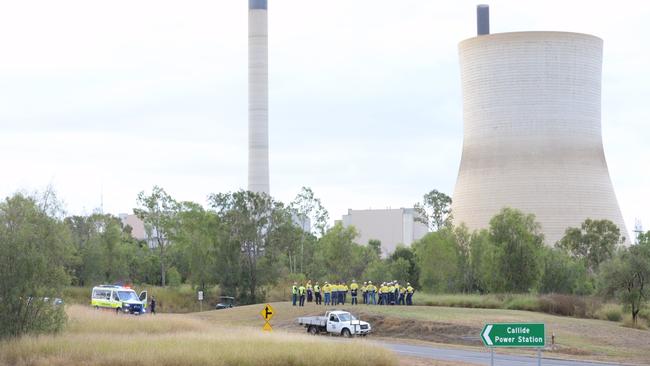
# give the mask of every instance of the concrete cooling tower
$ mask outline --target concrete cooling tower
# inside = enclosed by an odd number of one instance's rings
[[[490,219],[504,207],[512,207],[535,215],[545,235],[547,245],[553,245],[562,238],[567,227],[578,227],[586,219],[607,219],[619,226],[622,235],[628,236],[608,172],[601,136],[601,79],[603,40],[590,35],[562,32],[523,32],[488,34],[484,31],[482,35],[462,41],[459,46],[463,107],[464,134],[462,156],[453,198],[452,212],[456,224],[464,223],[471,229],[487,228]],[[482,23],[479,18],[479,32]]]
[[[269,194],[270,190],[269,183],[269,149],[268,126],[268,41],[267,18],[267,0],[249,0],[248,31],[249,85],[249,131],[248,174],[248,190],[259,193]]]

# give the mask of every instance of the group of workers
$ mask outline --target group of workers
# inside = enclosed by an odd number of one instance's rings
[[[317,305],[321,304],[335,306],[340,304],[345,305],[347,301],[348,293],[350,293],[350,305],[358,305],[358,295],[361,291],[362,304],[377,305],[413,305],[413,296],[415,289],[407,281],[406,286],[400,285],[397,281],[389,282],[385,282],[378,286],[373,285],[372,281],[365,282],[360,287],[354,279],[349,287],[344,282],[332,283],[324,282],[322,288],[317,281],[312,287],[311,281],[299,285],[295,281],[291,289],[293,306],[304,306],[305,301],[310,302],[314,301]]]

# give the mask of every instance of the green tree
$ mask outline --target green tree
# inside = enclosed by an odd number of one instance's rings
[[[170,238],[173,236],[177,220],[178,203],[160,187],[154,186],[150,195],[146,195],[144,191],[138,193],[137,202],[139,207],[134,209],[134,212],[144,223],[147,236],[152,242],[158,252],[160,269],[161,286],[166,286],[166,270],[167,264],[166,251],[171,242]]]
[[[20,336],[25,333],[37,333],[59,331],[65,323],[65,313],[63,307],[54,305],[45,299],[60,296],[63,287],[71,282],[66,270],[66,266],[73,255],[73,248],[70,244],[70,233],[59,217],[58,204],[54,195],[43,196],[40,200],[20,194],[15,194],[0,203],[0,338]]]
[[[470,238],[470,252],[469,275],[471,283],[471,291],[477,291],[481,293],[485,293],[490,291],[499,287],[499,282],[494,270],[497,265],[497,251],[495,247],[490,241],[489,232],[484,229],[479,231],[475,231]]]
[[[216,274],[219,260],[217,254],[218,249],[223,240],[224,233],[222,224],[215,212],[206,210],[200,205],[193,202],[183,202],[179,205],[178,220],[178,229],[174,237],[175,244],[182,252],[187,262],[187,278],[193,285],[198,286],[204,291],[208,285],[216,284],[217,280]]]
[[[219,282],[225,290],[238,292],[241,296],[243,301],[253,303],[262,297],[260,291],[261,287],[268,283],[272,283],[276,277],[272,271],[276,271],[279,260],[277,255],[278,251],[271,246],[276,242],[269,239],[278,228],[291,220],[291,216],[282,203],[273,200],[270,196],[249,191],[240,191],[232,193],[212,194],[209,199],[210,204],[225,227],[224,241],[219,245],[217,256],[219,262]]]
[[[460,275],[460,290],[464,292],[468,292],[473,290],[474,280],[472,274],[470,262],[470,249],[472,236],[464,223],[459,226],[453,228],[454,239],[456,244],[456,248],[458,261],[458,267]]]
[[[555,245],[559,248],[566,250],[574,257],[584,261],[590,273],[595,273],[601,263],[608,259],[612,258],[617,246],[625,241],[625,237],[621,236],[619,228],[612,222],[608,220],[597,220],[587,219],[582,223],[580,228],[568,228],[565,233],[565,236]]]
[[[512,292],[528,292],[536,286],[541,273],[541,252],[543,245],[543,235],[540,231],[540,225],[535,220],[535,216],[531,214],[525,214],[518,210],[510,208],[504,208],[490,220],[489,237],[496,250],[496,266],[494,270],[498,277],[493,285],[498,286],[493,290]]]
[[[539,285],[539,291],[542,293],[585,294],[591,293],[593,287],[588,278],[584,264],[571,257],[564,251],[552,248],[545,248],[543,252],[543,263],[542,276]]]
[[[345,227],[339,223],[327,231],[324,236],[320,238],[314,252],[314,266],[319,266],[326,270],[327,274],[319,277],[332,281],[347,281],[356,280],[360,281],[364,272],[371,263],[379,260],[379,258],[374,250],[368,246],[356,244],[355,239],[358,234],[356,230],[353,226]]]
[[[389,258],[390,259],[393,276],[391,280],[397,280],[403,283],[408,282],[415,284],[419,284],[419,268],[414,251],[411,247],[407,247],[399,244]],[[401,262],[398,265],[397,262]]]
[[[371,262],[367,265],[362,274],[363,281],[372,281],[377,287],[383,282],[387,281],[389,279],[387,277],[392,271],[391,267],[388,261],[382,260],[378,260]],[[415,285],[415,283],[412,284]]]
[[[450,292],[455,292],[459,290],[461,281],[458,263],[458,253],[453,232],[450,228],[445,228],[428,234],[413,245],[418,265],[420,270],[419,279],[420,286],[425,290],[439,293]]]
[[[647,301],[650,294],[650,243],[644,242],[620,250],[620,252],[611,259],[603,263],[599,276],[600,292],[607,296],[617,296],[631,311],[633,321],[636,325],[639,312]]]
[[[381,241],[377,239],[370,239],[368,242],[368,247],[369,247],[376,253],[377,257],[381,257]]]
[[[422,203],[417,203],[413,206],[417,214],[416,220],[427,225],[431,231],[435,231],[439,230],[445,226],[451,225],[452,218],[451,209],[452,199],[447,195],[435,189],[424,195]]]
[[[300,261],[295,260],[298,254],[294,252],[292,261],[292,250],[288,252],[291,273],[295,273],[295,268],[292,268],[291,264],[300,263],[300,272],[304,274],[305,245],[306,235],[305,231],[308,231],[307,225],[312,226],[311,233],[318,237],[322,237],[326,233],[329,216],[328,212],[322,205],[320,199],[315,196],[311,188],[303,187],[289,206],[290,211],[299,222],[303,232],[300,243]]]

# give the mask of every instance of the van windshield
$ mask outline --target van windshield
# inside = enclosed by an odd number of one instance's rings
[[[139,299],[135,292],[133,291],[118,291],[118,294],[120,301],[125,301],[134,300],[139,301]]]

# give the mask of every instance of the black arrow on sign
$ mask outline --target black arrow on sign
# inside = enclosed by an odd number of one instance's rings
[[[266,306],[265,309],[265,319],[267,319],[270,317],[268,316],[274,314],[270,311],[268,306]]]

